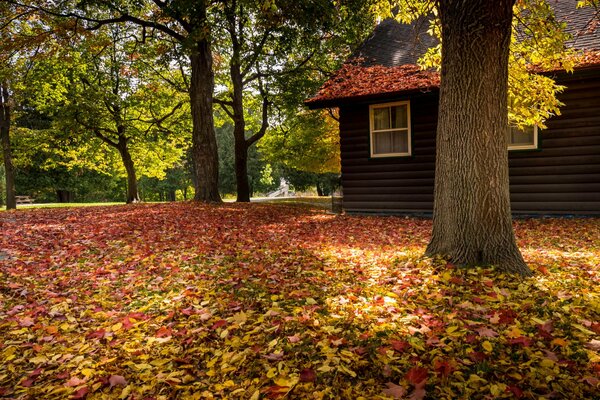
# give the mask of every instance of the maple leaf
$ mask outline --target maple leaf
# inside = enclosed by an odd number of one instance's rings
[[[316,374],[314,370],[308,368],[301,371],[300,372],[300,381],[303,382],[312,382],[316,380]]]
[[[81,379],[76,376],[72,376],[65,384],[65,386],[70,387],[75,387],[80,385],[86,382],[86,380]]]
[[[416,385],[413,391],[409,396],[409,400],[422,400],[426,396],[425,385],[425,381],[422,381],[422,382]]]
[[[406,375],[406,379],[412,384],[416,386],[417,385],[426,381],[428,376],[428,370],[425,368],[417,366],[411,368]]]
[[[485,327],[482,327],[477,329],[478,334],[483,337],[497,337],[498,335],[499,334],[495,331],[489,328]]]
[[[272,353],[265,355],[261,356],[264,358],[270,361],[278,361],[283,359],[284,355],[284,353],[283,352],[279,352],[277,353]]]
[[[85,386],[81,388],[74,393],[71,398],[74,399],[84,399],[88,394],[90,390],[89,387]]]
[[[395,351],[399,352],[403,352],[407,350],[411,347],[409,343],[407,341],[399,340],[392,340],[391,339],[390,344]]]
[[[119,375],[111,375],[108,380],[110,385],[110,388],[113,388],[115,386],[123,386],[123,387],[127,386],[127,382],[125,378],[123,376]]]
[[[387,382],[386,384],[387,388],[383,389],[382,392],[385,395],[390,396],[396,399],[400,399],[404,397],[407,393],[407,390],[403,387],[399,385],[395,384],[391,382]]]

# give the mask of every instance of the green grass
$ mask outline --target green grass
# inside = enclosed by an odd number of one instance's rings
[[[329,196],[320,197],[314,196],[302,196],[304,197],[286,198],[253,198],[251,202],[258,202],[270,204],[289,204],[304,205],[329,209],[331,208],[331,197]],[[92,203],[43,203],[18,205],[16,209],[29,209],[52,208],[84,207],[103,206],[124,205],[124,202],[96,202]],[[224,202],[235,202],[235,198],[224,198]],[[6,211],[6,207],[1,207],[0,211]],[[160,203],[158,202],[145,202],[148,203]]]
[[[117,205],[122,205],[126,203],[122,202],[98,202],[96,203],[47,203],[31,204],[27,204],[17,205],[17,209],[28,209],[51,208],[56,208],[79,207],[106,206]],[[0,211],[6,211],[6,207],[1,207]]]

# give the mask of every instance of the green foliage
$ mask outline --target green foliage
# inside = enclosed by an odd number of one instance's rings
[[[340,169],[339,127],[336,121],[324,111],[306,111],[289,117],[267,135],[259,145],[262,154],[271,162],[283,165],[289,168],[314,173],[339,173]]]
[[[231,124],[226,123],[216,129],[219,157],[219,190],[224,195],[232,195],[236,193],[236,183],[234,163],[234,145],[233,128]],[[267,160],[263,159],[262,155],[262,151],[253,146],[248,149],[248,167],[247,171],[250,185],[251,193],[258,194],[263,194],[275,190],[279,185],[279,181],[280,175],[272,169]]]

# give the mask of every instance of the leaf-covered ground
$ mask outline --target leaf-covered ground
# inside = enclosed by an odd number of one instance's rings
[[[488,269],[462,270],[439,260],[420,258],[431,230],[431,221],[396,217],[335,216],[306,208],[266,204],[206,206],[182,203],[127,206],[36,210],[0,213],[0,397],[36,399],[188,399],[200,398],[375,399],[382,398],[439,399],[554,398],[587,399],[600,398],[600,219],[535,219],[514,222],[520,247],[536,276],[523,280]]]

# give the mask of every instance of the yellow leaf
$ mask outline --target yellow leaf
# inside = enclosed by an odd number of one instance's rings
[[[88,378],[92,375],[93,375],[95,371],[93,369],[87,368],[83,368],[81,371],[82,374],[87,378]]]
[[[356,373],[344,365],[342,364],[341,364],[337,367],[338,371],[339,371],[351,376],[352,377],[356,377],[357,375]]]
[[[449,334],[450,334],[458,329],[458,326],[454,325],[452,326],[451,326],[446,329],[446,333]]]
[[[482,346],[487,353],[492,352],[493,348],[492,344],[488,341],[486,341],[482,343]]]
[[[497,397],[501,396],[505,393],[507,386],[504,384],[500,383],[498,384],[494,384],[490,385],[490,392],[493,396]]]
[[[595,335],[593,334],[595,333],[587,329],[581,325],[577,324],[571,324],[571,326],[579,330],[584,333],[591,335]]]
[[[545,358],[541,360],[539,364],[540,364],[540,366],[548,368],[552,368],[554,366],[554,362],[551,360],[547,358]]]
[[[129,385],[124,388],[123,389],[119,397],[120,400],[126,399],[129,395],[132,389],[132,387],[133,386]]]
[[[510,330],[507,332],[506,336],[510,338],[516,338],[524,335],[524,332],[521,330],[516,326],[512,326]]]
[[[48,358],[44,356],[38,356],[30,359],[28,360],[32,363],[37,364],[43,363],[48,361]]]
[[[277,369],[275,368],[270,368],[268,372],[267,373],[267,377],[270,379],[277,375]]]
[[[274,383],[279,386],[288,387],[292,387],[298,383],[299,379],[298,377],[284,377],[282,376],[274,380]]]
[[[117,323],[113,325],[112,325],[111,329],[114,333],[115,332],[119,331],[122,327],[122,323],[119,322]]]
[[[260,395],[260,391],[257,389],[250,398],[250,400],[258,400]]]

